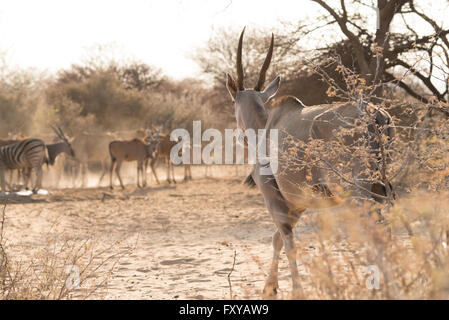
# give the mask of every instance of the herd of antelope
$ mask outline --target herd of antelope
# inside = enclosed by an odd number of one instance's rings
[[[137,161],[137,187],[146,187],[146,172],[149,163],[153,175],[157,183],[160,183],[155,167],[158,162],[163,162],[167,164],[167,183],[176,183],[173,166],[170,161],[170,150],[177,142],[171,141],[169,135],[160,132],[162,128],[154,129],[147,129],[145,138],[133,138],[129,140],[116,140],[114,135],[109,133],[99,134],[80,133],[72,139],[68,139],[61,128],[51,126],[60,142],[47,144],[42,139],[21,137],[10,140],[0,140],[0,170],[1,192],[5,193],[8,187],[9,191],[13,191],[14,172],[17,172],[18,184],[23,178],[23,186],[27,189],[32,172],[35,172],[35,181],[32,187],[33,194],[41,188],[42,180],[42,168],[44,164],[53,166],[58,156],[66,153],[68,161],[76,163],[72,168],[73,183],[76,183],[76,178],[81,171],[81,186],[85,187],[87,178],[87,168],[88,162],[97,161],[102,164],[102,171],[98,184],[100,184],[109,167],[110,183],[110,188],[113,188],[114,171],[118,178],[121,188],[125,188],[120,173],[120,169],[123,162]],[[185,180],[191,180],[190,168],[186,165],[185,174]],[[8,169],[10,171],[9,182],[6,181],[5,174]]]

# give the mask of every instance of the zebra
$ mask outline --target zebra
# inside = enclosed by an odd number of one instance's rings
[[[36,194],[42,172],[42,165],[46,159],[46,147],[44,142],[40,139],[33,138],[29,138],[15,142],[5,146],[0,146],[0,180],[2,193],[6,192],[5,182],[5,170],[12,169],[25,169],[24,179],[25,177],[25,186],[27,186],[31,174],[31,170],[35,168],[36,174],[36,181],[32,192]]]
[[[56,158],[62,153],[66,153],[69,157],[73,158],[75,157],[75,153],[72,147],[70,142],[60,127],[58,125],[57,127],[51,126],[56,135],[63,142],[54,143],[50,144],[46,144],[46,150],[47,152],[43,162],[47,164],[47,170],[49,165],[55,165]],[[42,183],[40,180],[37,188],[41,188]],[[59,170],[58,182],[62,172]],[[29,186],[25,185],[25,189]],[[42,175],[41,178],[42,180]]]

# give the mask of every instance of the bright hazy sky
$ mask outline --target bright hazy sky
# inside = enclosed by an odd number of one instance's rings
[[[178,79],[193,75],[200,70],[189,57],[193,50],[206,42],[214,28],[222,26],[241,29],[245,24],[248,28],[262,26],[279,25],[279,21],[292,21],[297,22],[317,14],[318,5],[308,0],[75,0],[0,0],[0,51],[6,51],[8,64],[53,71],[81,62],[86,55],[87,49],[99,44],[112,46],[116,55],[120,58],[133,58],[162,68],[167,75]],[[436,5],[444,0],[435,0],[426,8],[442,15],[440,21],[446,21],[447,15]]]
[[[175,78],[181,78],[199,71],[196,65],[188,56],[193,50],[206,42],[214,27],[224,26],[243,27],[276,25],[281,20],[296,20],[308,15],[307,7],[317,8],[308,0],[224,0],[79,0],[75,1],[71,0],[0,0],[0,50],[6,50],[9,63],[23,67],[32,67],[53,71],[81,61],[86,54],[88,48],[98,44],[112,44],[121,56],[134,58],[161,68],[169,75]]]

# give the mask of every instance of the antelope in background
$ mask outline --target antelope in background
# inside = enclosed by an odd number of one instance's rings
[[[69,157],[73,158],[75,157],[75,153],[68,139],[62,130],[59,126],[55,128],[55,127],[51,126],[56,135],[56,137],[63,141],[50,144],[46,144],[47,152],[47,156],[44,162],[48,165],[54,166],[56,160],[58,156],[64,153],[68,155]],[[59,180],[62,173],[63,167],[58,166],[56,169],[58,174],[57,177],[57,184],[59,184]],[[41,187],[41,181],[38,186]]]
[[[153,175],[158,185],[160,183],[155,170],[156,164],[160,161],[164,162],[167,166],[167,173],[166,178],[169,185],[171,182],[176,183],[174,171],[174,167],[170,159],[170,154],[171,150],[179,141],[170,141],[170,134],[165,134],[161,133],[159,137],[159,143],[156,151],[153,158],[150,162],[150,167]],[[184,164],[184,181],[188,181],[192,179],[190,164]],[[179,152],[190,152],[190,159],[194,159],[192,154],[193,150],[191,146],[192,142],[191,141],[189,148],[188,148]],[[159,130],[163,129],[159,126]]]
[[[245,89],[244,84],[242,58],[243,29],[239,39],[236,62],[237,82],[228,73],[226,86],[234,104],[237,124],[242,130],[251,129],[255,130],[266,129],[268,135],[271,129],[278,129],[278,154],[288,154],[289,145],[286,141],[287,136],[307,145],[310,140],[317,139],[324,141],[331,141],[335,138],[331,132],[344,130],[351,127],[359,117],[360,111],[359,106],[351,103],[336,105],[321,105],[306,107],[296,98],[290,96],[282,99],[278,106],[268,113],[265,104],[276,95],[280,85],[279,75],[263,89],[266,75],[272,56],[273,50],[274,34],[272,36],[269,50],[260,72],[258,81],[254,89]],[[299,169],[284,157],[278,157],[277,170],[273,170],[271,163],[267,168],[256,161],[252,173],[252,178],[263,195],[267,208],[272,217],[277,229],[273,237],[274,254],[269,274],[264,287],[264,293],[268,298],[276,295],[278,287],[278,263],[281,250],[284,245],[288,260],[292,279],[293,297],[300,293],[300,288],[293,229],[301,215],[307,208],[328,207],[339,203],[334,196],[333,187],[339,185],[340,181],[328,181],[333,178],[328,174],[328,170],[310,165],[312,174],[312,181],[308,181],[306,169]],[[375,183],[361,179],[360,174],[367,166],[354,159],[350,153],[339,162],[330,165],[341,165],[344,169],[354,163],[360,167],[359,172],[352,171],[353,179],[359,184],[358,193],[362,193],[367,197],[373,197],[373,187]],[[375,126],[391,139],[394,135],[394,129],[392,125],[392,119],[387,112],[379,108],[375,108],[375,112],[370,116]],[[324,201],[316,201],[309,191],[318,186],[330,192],[322,192],[318,195]],[[295,157],[302,160],[305,154],[299,150]],[[261,168],[271,170],[271,174],[261,174]],[[369,143],[370,148],[376,149],[376,144]],[[355,143],[353,139],[348,143]]]
[[[236,147],[233,148],[232,155],[233,157],[231,166],[233,166],[235,171],[234,172],[234,176],[237,177],[239,176],[239,168],[241,167],[243,168],[243,172],[246,177],[247,173],[247,166],[249,163],[249,155],[248,146],[246,140],[245,140],[243,144],[243,154],[241,159],[238,159],[237,156]],[[206,178],[210,176],[212,176],[212,169],[214,168],[214,164],[211,164],[207,165],[206,163],[205,168],[205,176]],[[225,164],[226,158],[225,148],[220,148],[221,157],[222,161],[222,165]],[[237,163],[238,161],[242,161],[241,163]]]
[[[158,161],[161,161],[167,164],[167,181],[170,185],[171,182],[176,183],[173,165],[170,160],[170,152],[172,148],[179,142],[175,141],[170,141],[170,134],[162,134],[162,132],[159,136],[159,142],[156,151],[154,155],[150,162],[150,166],[152,173],[156,180],[157,184],[160,183],[156,173],[155,166]]]
[[[120,182],[122,189],[126,189],[125,188],[120,175],[120,169],[123,161],[137,161],[137,185],[140,189],[139,175],[143,175],[143,187],[146,187],[146,174],[148,159],[152,159],[153,155],[157,148],[159,140],[159,134],[160,128],[153,137],[150,129],[148,129],[148,135],[145,139],[148,143],[136,138],[128,141],[112,141],[109,145],[109,152],[111,160],[110,171],[110,188],[113,189],[113,171],[115,165],[115,170]]]
[[[53,131],[54,131],[57,136],[62,142],[57,143],[49,144],[46,145],[47,149],[48,158],[46,162],[51,165],[54,165],[56,159],[58,155],[62,153],[66,153],[68,155],[72,157],[75,157],[75,153],[69,141],[62,130],[59,126],[56,128],[52,126]]]
[[[109,157],[109,144],[117,138],[116,136],[110,133],[89,133],[83,132],[76,135],[71,144],[72,147],[75,154],[75,165],[72,172],[73,184],[75,184],[78,176],[79,171],[81,171],[81,184],[83,188],[86,184],[88,167],[88,162],[95,161],[101,162],[102,168],[102,172],[98,184],[100,184],[108,169]]]

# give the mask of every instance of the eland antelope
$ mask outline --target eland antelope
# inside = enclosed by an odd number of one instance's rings
[[[109,145],[109,152],[111,160],[110,171],[110,188],[113,189],[112,179],[113,181],[113,170],[115,165],[115,170],[123,190],[125,188],[120,175],[120,168],[124,160],[125,161],[137,161],[137,186],[141,188],[139,181],[139,175],[141,172],[144,188],[146,185],[146,178],[147,162],[148,158],[153,158],[153,155],[158,145],[159,139],[159,129],[156,133],[154,137],[153,136],[150,129],[148,129],[148,135],[145,139],[148,143],[136,138],[136,139],[125,141],[112,141]]]
[[[273,50],[274,35],[272,35],[269,50],[260,72],[258,81],[254,89],[245,89],[244,82],[242,60],[242,43],[245,29],[243,29],[238,42],[236,65],[237,73],[237,81],[228,73],[226,86],[234,104],[237,124],[240,129],[245,130],[251,129],[256,130],[266,128],[269,142],[271,129],[277,129],[278,135],[278,154],[295,152],[286,142],[286,138],[290,137],[305,145],[310,144],[312,140],[333,141],[335,131],[344,130],[359,117],[359,105],[350,103],[335,105],[321,105],[305,107],[297,98],[290,96],[282,99],[275,109],[268,112],[264,105],[277,94],[280,84],[280,77],[278,76],[264,88],[266,73],[271,61]],[[284,245],[288,260],[292,279],[293,296],[299,293],[300,288],[293,229],[301,215],[307,208],[328,207],[339,203],[338,198],[333,196],[334,186],[338,186],[339,181],[329,181],[331,175],[328,170],[310,164],[312,174],[311,182],[305,170],[299,169],[283,157],[278,157],[277,170],[273,169],[272,160],[267,166],[257,162],[254,166],[252,173],[252,178],[261,192],[268,210],[272,217],[277,229],[273,237],[273,243],[274,254],[269,274],[265,284],[264,291],[265,296],[271,297],[276,295],[278,287],[278,263],[281,250]],[[393,138],[394,130],[391,118],[386,111],[376,107],[372,118],[376,126],[383,126],[384,131],[389,138]],[[373,196],[373,182],[360,181],[360,192]],[[319,197],[326,200],[322,202],[313,200],[308,190],[321,190]],[[354,161],[350,153],[341,159],[342,168]],[[296,150],[295,158],[304,158],[304,152]],[[260,169],[271,169],[271,174],[264,172]],[[371,144],[372,148],[376,148],[375,144]],[[355,179],[359,176],[354,172]]]
[[[170,134],[160,134],[159,141],[156,151],[153,157],[150,162],[150,166],[152,173],[155,178],[157,183],[160,183],[156,173],[155,166],[158,161],[162,161],[166,163],[167,167],[167,183],[172,183],[170,182],[176,183],[174,173],[174,169],[173,165],[170,160],[170,152],[173,147],[179,142],[175,141],[170,141]],[[190,173],[190,167],[189,170]]]
[[[80,132],[82,133],[76,134],[71,144],[76,156],[74,159],[75,163],[73,175],[73,183],[75,186],[79,170],[81,173],[81,186],[84,187],[87,181],[88,165],[89,162],[96,161],[101,162],[102,172],[98,182],[100,184],[108,169],[109,157],[109,144],[117,138],[116,135],[109,133],[98,133]]]

